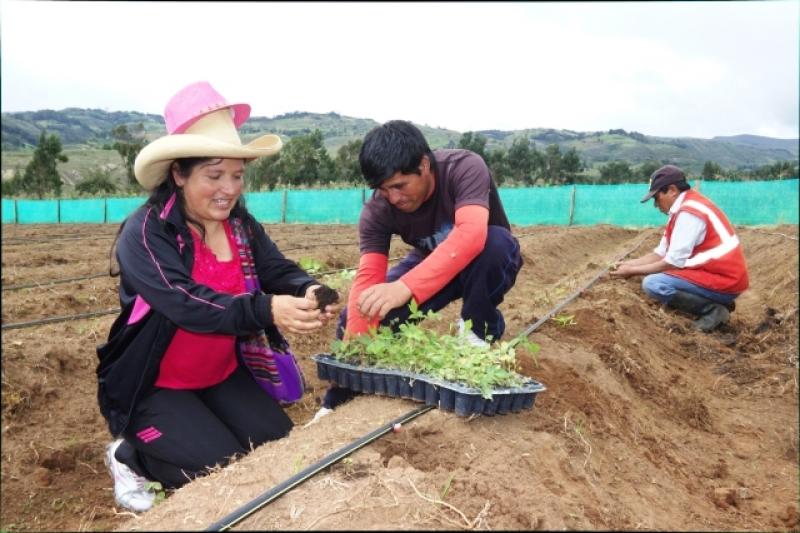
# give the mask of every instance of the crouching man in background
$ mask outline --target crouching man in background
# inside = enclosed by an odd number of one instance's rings
[[[654,251],[640,258],[620,262],[610,274],[613,278],[645,275],[641,286],[647,295],[670,307],[697,317],[693,324],[699,331],[710,332],[729,320],[730,313],[735,307],[734,301],[749,285],[748,273],[741,245],[733,227],[723,212],[706,197],[691,189],[683,171],[678,166],[666,165],[655,171],[651,177],[649,191],[641,201],[645,202],[653,197],[655,207],[669,217],[660,243]]]

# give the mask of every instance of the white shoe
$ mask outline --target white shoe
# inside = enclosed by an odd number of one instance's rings
[[[466,331],[465,330],[465,323],[463,319],[459,319],[457,323],[458,332],[458,336],[463,338],[465,341],[474,346],[480,347],[487,348],[489,347],[489,343],[477,336],[471,329]]]
[[[118,461],[115,457],[116,450],[122,444],[123,440],[119,439],[107,445],[106,450],[105,462],[114,481],[114,492],[116,502],[122,507],[135,512],[143,512],[149,510],[153,505],[155,498],[155,494],[144,487],[148,480],[132,471],[128,466]]]
[[[316,423],[323,417],[333,412],[333,409],[327,408],[322,406],[316,413],[312,420],[305,424],[303,427],[306,428]]]

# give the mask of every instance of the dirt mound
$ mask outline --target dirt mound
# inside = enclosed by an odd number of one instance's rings
[[[791,530],[798,528],[797,226],[765,229],[739,228],[751,274],[751,289],[739,299],[729,325],[710,335],[694,332],[689,318],[663,309],[643,296],[637,280],[601,280],[530,337],[542,347],[536,361],[521,355],[520,369],[547,385],[533,409],[518,414],[462,418],[433,409],[305,482],[235,527],[245,529],[553,529]],[[327,384],[318,380],[311,360],[302,360],[312,390],[288,412],[297,425],[287,438],[260,447],[247,456],[175,492],[149,512],[135,518],[115,511],[110,479],[102,464],[102,447],[109,438],[94,402],[94,345],[104,337],[113,317],[3,332],[3,457],[2,528],[9,530],[119,529],[153,530],[202,529],[321,458],[417,406],[413,402],[362,395],[306,429]],[[516,335],[577,289],[619,255],[643,240],[637,255],[656,245],[659,232],[597,226],[576,228],[517,228],[526,265],[502,306],[509,336]],[[70,287],[16,291],[4,295],[3,323],[39,316],[34,310],[63,295],[98,298],[98,307],[112,306],[113,282],[100,279],[96,289]],[[345,242],[354,236],[353,227],[272,227],[268,229],[285,250],[295,244]],[[358,248],[329,245],[286,252],[291,258],[313,257],[333,269],[356,265]],[[307,355],[327,351],[333,332],[333,324],[328,332],[289,339],[297,353]],[[3,247],[4,285],[23,282],[29,274],[21,266],[25,253],[11,257]],[[83,258],[98,256],[91,268],[102,270],[101,245],[83,243]],[[54,244],[47,252],[55,257],[69,253]],[[443,313],[450,322],[457,318],[456,305]]]

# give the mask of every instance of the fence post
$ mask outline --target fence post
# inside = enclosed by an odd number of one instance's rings
[[[570,204],[569,217],[568,226],[572,225],[574,217],[575,206],[576,194],[576,185],[573,184],[570,197]]]
[[[282,225],[286,223],[287,203],[287,194],[288,194],[286,189],[283,190],[282,201],[281,221]]]

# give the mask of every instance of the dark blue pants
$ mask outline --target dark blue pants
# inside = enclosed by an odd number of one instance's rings
[[[462,320],[472,319],[472,329],[478,337],[484,339],[489,336],[494,340],[499,340],[504,333],[505,323],[502,314],[497,308],[514,284],[522,263],[518,241],[505,227],[489,226],[486,244],[483,251],[470,263],[449,283],[418,308],[423,312],[430,310],[438,311],[457,299],[463,299],[461,314]],[[387,282],[395,281],[420,263],[424,258],[415,250],[411,252],[387,273]],[[410,314],[409,306],[405,305],[389,312],[381,322],[381,326],[406,322]],[[343,337],[347,316],[346,306],[340,315],[336,333],[339,340]]]

